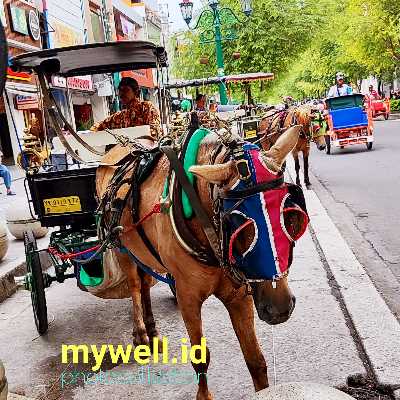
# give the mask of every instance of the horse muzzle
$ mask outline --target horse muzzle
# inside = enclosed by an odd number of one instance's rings
[[[266,295],[267,294],[261,287],[261,285],[257,286],[257,284],[251,284],[252,288],[252,293],[254,302],[257,312],[259,318],[270,325],[277,325],[286,322],[291,316],[295,308],[296,302],[296,297],[292,295],[274,298],[270,296]]]

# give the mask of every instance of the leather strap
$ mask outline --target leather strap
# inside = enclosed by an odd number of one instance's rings
[[[223,199],[239,200],[243,200],[244,198],[249,197],[258,193],[263,192],[274,189],[281,186],[284,182],[284,178],[282,174],[282,176],[272,181],[267,182],[254,185],[243,190],[239,190],[221,191],[219,193],[219,197]]]
[[[216,257],[221,264],[222,262],[222,257],[219,238],[207,214],[202,206],[195,190],[190,182],[182,165],[179,160],[175,151],[171,146],[165,145],[160,147],[160,149],[167,157],[174,172],[176,177],[189,199],[196,215],[202,227],[205,234]]]

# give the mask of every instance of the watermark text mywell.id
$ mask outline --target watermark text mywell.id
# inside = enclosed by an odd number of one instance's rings
[[[89,364],[89,353],[92,354],[95,362],[92,367],[92,371],[99,371],[107,352],[108,352],[112,363],[117,364],[123,363],[126,364],[133,360],[140,365],[155,364],[187,364],[189,361],[194,364],[206,363],[206,338],[201,338],[201,345],[190,346],[186,338],[180,339],[180,356],[174,356],[170,358],[168,343],[168,338],[163,337],[161,341],[157,338],[153,338],[153,345],[139,345],[135,347],[132,345],[118,345],[104,344],[100,346],[96,345],[72,345],[63,344],[61,355],[63,364],[67,364],[71,362],[70,358],[72,355],[72,363],[77,364],[81,363],[85,364]],[[161,343],[161,349],[158,348]]]

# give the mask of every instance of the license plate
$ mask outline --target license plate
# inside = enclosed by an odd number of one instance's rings
[[[248,130],[250,131],[245,131],[245,138],[250,139],[248,138],[253,138],[257,137],[257,131],[255,130]]]
[[[43,200],[45,212],[45,214],[58,214],[78,212],[82,211],[80,199],[78,196],[69,196],[67,197],[62,197],[46,199]]]

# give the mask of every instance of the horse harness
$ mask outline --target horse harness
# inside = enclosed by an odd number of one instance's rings
[[[125,207],[129,206],[133,224],[147,249],[159,263],[163,265],[161,258],[140,224],[139,215],[140,186],[149,176],[164,153],[170,162],[170,172],[166,182],[172,183],[169,198],[161,202],[158,212],[164,212],[170,215],[175,235],[180,243],[192,256],[205,265],[223,268],[228,277],[239,287],[246,284],[249,289],[249,280],[231,261],[229,254],[230,239],[227,235],[227,216],[249,196],[277,188],[283,185],[283,172],[274,180],[258,184],[254,184],[251,179],[251,173],[248,162],[244,157],[243,142],[237,139],[226,141],[222,139],[219,145],[211,155],[210,162],[214,163],[218,155],[222,155],[226,161],[230,159],[234,161],[241,181],[245,188],[239,191],[224,191],[214,185],[210,185],[211,198],[213,202],[213,215],[211,220],[203,207],[194,186],[190,182],[182,164],[182,159],[193,132],[186,135],[180,146],[180,153],[170,138],[165,138],[160,141],[159,146],[149,149],[134,141],[125,141],[124,145],[130,148],[129,154],[115,165],[116,170],[107,188],[100,201],[97,212],[99,237],[104,240],[110,237],[110,232],[116,232],[110,239],[112,246],[121,248],[119,237],[122,214]],[[183,214],[181,198],[182,190],[186,193],[199,223],[207,239],[206,245],[199,240],[189,228]],[[235,199],[235,205],[229,210],[223,210],[222,202],[226,199]]]

